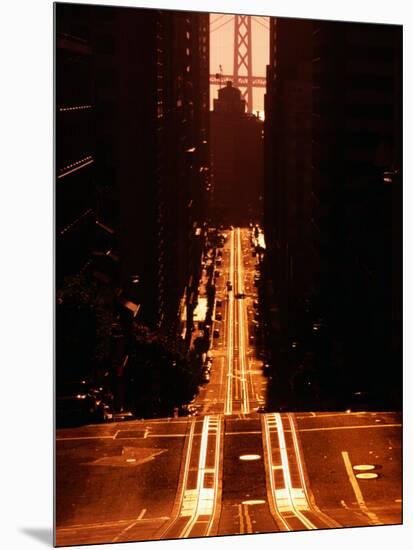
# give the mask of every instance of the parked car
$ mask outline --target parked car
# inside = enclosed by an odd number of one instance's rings
[[[56,395],[56,427],[73,426],[98,422],[111,419],[113,412],[111,404],[111,394],[103,392],[103,388],[96,387],[84,380],[77,381],[65,382],[57,386]]]
[[[209,382],[210,380],[210,373],[208,371],[204,371],[202,375],[202,383],[204,384]]]
[[[215,320],[220,321],[222,320],[222,313],[220,312],[216,312],[215,315]]]
[[[226,286],[227,286],[227,290],[230,291],[232,291],[232,283],[229,281],[227,281]]]
[[[219,338],[220,335],[219,330],[220,329],[215,328],[217,329],[214,329],[213,333],[213,337],[215,338]]]

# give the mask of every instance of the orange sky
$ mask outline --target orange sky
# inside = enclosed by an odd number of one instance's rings
[[[214,74],[219,72],[219,65],[222,65],[224,74],[233,74],[233,59],[234,25],[233,16],[216,13],[210,13],[211,32],[210,39],[210,73]],[[269,33],[262,25],[269,27],[269,19],[256,16],[252,18],[252,52],[253,76],[265,76],[269,57]],[[253,93],[253,110],[264,110],[264,97],[265,88],[254,88]],[[211,85],[211,110],[213,103],[213,99],[217,97],[217,86]]]

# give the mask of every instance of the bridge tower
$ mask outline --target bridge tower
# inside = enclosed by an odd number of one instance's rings
[[[252,49],[251,16],[245,15],[234,15],[234,51],[233,85],[241,90],[242,96],[246,101],[247,111],[251,113],[253,109],[253,94]]]

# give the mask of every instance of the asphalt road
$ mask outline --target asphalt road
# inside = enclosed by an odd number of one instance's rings
[[[257,408],[265,403],[266,385],[261,362],[256,356],[253,334],[255,289],[253,283],[255,260],[252,256],[248,230],[239,228],[229,231],[223,254],[221,273],[217,281],[217,298],[221,300],[222,320],[214,323],[220,334],[212,348],[213,363],[210,382],[202,387],[196,401],[199,415],[185,418],[135,421],[58,430],[56,445],[56,541],[58,546],[111,542],[146,540],[393,524],[401,523],[401,417],[395,413],[258,413]],[[226,281],[231,281],[233,290],[227,292]]]

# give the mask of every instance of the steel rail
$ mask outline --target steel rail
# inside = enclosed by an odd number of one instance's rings
[[[294,447],[301,484],[306,496],[309,507],[312,513],[324,522],[329,528],[339,528],[341,525],[318,508],[309,492],[304,471],[304,464],[300,449],[295,423],[292,414],[288,413],[287,415],[293,440]]]
[[[185,464],[182,477],[182,482],[178,502],[180,503],[176,507],[173,519],[167,522],[165,526],[161,531],[157,533],[157,538],[162,539],[167,532],[176,524],[177,520],[181,517],[180,514],[183,504],[184,496],[188,479],[188,475],[189,471],[190,463],[193,447],[194,436],[196,421],[197,420],[193,419],[191,425],[188,442],[187,452],[185,458]]]

